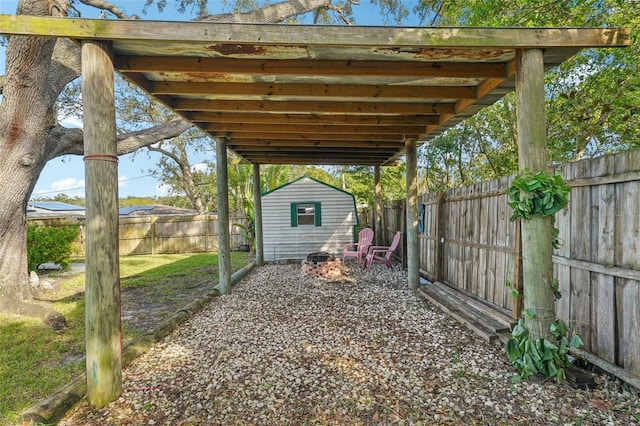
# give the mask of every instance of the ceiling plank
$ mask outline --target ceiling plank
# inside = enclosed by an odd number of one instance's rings
[[[318,133],[314,134],[303,132],[301,133],[271,133],[268,135],[271,140],[337,140],[349,141],[354,140],[379,141],[397,141],[402,140],[404,134],[382,134],[378,133],[368,134],[332,134],[328,133],[322,134]],[[234,132],[230,133],[224,132],[208,132],[213,137],[228,137],[240,139],[253,139],[263,137],[266,135],[260,132]],[[419,135],[407,135],[417,137]]]
[[[272,146],[307,147],[316,147],[321,146],[328,147],[351,148],[385,148],[398,149],[404,146],[403,140],[393,141],[350,140],[338,140],[316,139],[303,140],[293,139],[286,140],[249,138],[231,138],[228,143],[228,147],[255,146],[265,147]]]
[[[498,78],[507,76],[504,63],[478,62],[409,62],[365,60],[302,60],[207,58],[197,57],[134,56],[115,57],[115,67],[122,72],[167,72],[196,73],[200,76],[212,74],[289,75],[340,76],[411,77],[484,78]]]
[[[150,91],[156,94],[187,95],[204,95],[208,97],[223,96],[256,96],[268,98],[275,97],[300,97],[325,98],[325,97],[378,99],[383,100],[388,98],[429,99],[455,98],[470,99],[476,99],[476,88],[469,86],[430,86],[408,85],[375,85],[353,84],[312,84],[290,83],[245,83],[193,82],[158,81],[150,83]]]
[[[391,126],[404,125],[420,125],[439,124],[438,115],[376,115],[322,114],[296,113],[285,114],[269,113],[217,112],[193,112],[184,114],[192,121],[198,123],[250,123],[289,124],[334,124],[358,126],[365,125]]]
[[[178,111],[229,111],[294,113],[298,112],[313,113],[333,113],[368,114],[408,114],[412,115],[419,114],[430,115],[455,114],[455,105],[450,103],[390,102],[386,103],[370,102],[306,101],[255,101],[251,100],[229,101],[211,101],[199,99],[176,99],[171,106]]]
[[[235,123],[219,124],[207,123],[201,128],[206,131],[218,133],[223,132],[250,132],[263,133],[267,138],[269,133],[305,133],[310,135],[317,134],[401,134],[421,134],[426,133],[426,126],[380,126],[374,125],[368,126],[364,125],[360,126],[345,126],[334,124],[319,124],[315,125],[305,124],[275,124],[253,123]]]

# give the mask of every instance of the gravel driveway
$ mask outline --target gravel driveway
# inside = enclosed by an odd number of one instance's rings
[[[134,362],[125,371],[123,396],[101,410],[90,410],[84,403],[59,424],[64,425],[245,425],[389,425],[476,424],[579,425],[640,424],[640,403],[637,392],[621,389],[617,382],[605,376],[597,377],[598,390],[580,391],[553,383],[512,383],[513,370],[500,346],[488,344],[407,289],[406,271],[375,265],[370,272],[351,267],[342,283],[301,277],[299,264],[257,267],[234,288],[231,296],[222,296]]]

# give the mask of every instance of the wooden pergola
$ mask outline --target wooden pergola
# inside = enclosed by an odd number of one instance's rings
[[[404,155],[407,166],[407,243],[409,287],[416,289],[419,283],[419,260],[417,197],[417,148],[515,89],[518,103],[518,131],[521,169],[546,170],[547,164],[544,106],[544,69],[557,65],[584,48],[629,45],[629,31],[621,29],[410,28],[388,27],[268,25],[192,22],[122,21],[0,15],[0,34],[72,38],[82,47],[86,199],[86,274],[87,386],[89,403],[100,408],[121,393],[121,355],[119,299],[117,162],[114,92],[114,70],[217,140],[220,288],[224,293],[230,287],[230,270],[227,183],[227,149],[253,165],[256,209],[257,263],[262,264],[262,232],[259,185],[259,164],[365,165],[374,167],[376,227],[380,216],[380,166],[392,165]],[[551,269],[551,255],[538,248],[551,245],[551,236],[542,223],[523,226],[523,271],[525,287],[535,288],[540,281],[540,270]]]

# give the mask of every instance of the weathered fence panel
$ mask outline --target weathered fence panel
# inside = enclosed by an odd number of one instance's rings
[[[218,250],[217,233],[217,215],[209,214],[205,215],[156,215],[125,217],[119,217],[119,254],[123,256],[130,255],[208,252],[214,252]],[[84,254],[84,233],[82,220],[71,221],[59,219],[35,219],[29,222],[37,222],[45,226],[57,226],[70,225],[79,226],[80,234],[74,245],[74,253],[80,255]],[[238,224],[245,225],[247,220],[240,218],[230,218],[230,241],[232,249],[237,249],[242,245],[248,243],[243,235],[243,230]]]
[[[514,283],[515,235],[515,223],[509,221],[511,213],[507,205],[504,190],[509,184],[511,178],[503,178],[497,180],[480,183],[467,187],[421,196],[420,221],[424,226],[419,228],[421,244],[420,268],[422,273],[432,281],[440,281],[456,287],[485,300],[506,311],[511,311],[513,303],[506,282]]]
[[[587,351],[640,377],[640,150],[636,150],[562,165],[555,168],[572,188],[568,208],[557,214],[555,223],[559,231],[560,248],[554,250],[554,271],[562,297],[556,302],[556,315],[582,336]],[[512,298],[507,282],[514,288],[521,288],[520,267],[520,238],[517,223],[509,220],[511,213],[504,190],[511,184],[512,176],[464,187],[421,196],[419,205],[420,237],[420,272],[432,281],[440,281],[486,301],[498,309],[512,312],[516,318],[522,314]],[[404,201],[386,204],[383,213],[385,240],[397,230],[404,230],[397,218],[404,213]]]
[[[557,169],[572,187],[569,209],[557,215],[556,223],[563,246],[554,252],[554,264],[562,295],[556,307],[557,315],[566,321],[582,335],[586,350],[636,375],[640,375],[640,150],[627,152],[563,165]]]

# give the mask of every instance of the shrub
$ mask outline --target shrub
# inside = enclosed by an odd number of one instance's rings
[[[59,264],[63,270],[68,268],[70,264],[70,258],[72,251],[72,244],[79,234],[79,229],[74,226],[52,227],[44,227],[37,224],[27,226],[27,247],[28,271],[36,270],[39,265],[49,262]]]
[[[512,336],[508,341],[505,348],[509,359],[518,371],[521,379],[526,379],[535,374],[540,373],[547,377],[555,378],[558,383],[565,379],[565,370],[570,364],[569,355],[569,348],[583,348],[583,341],[577,333],[570,339],[568,326],[562,321],[558,319],[550,325],[550,331],[554,341],[543,338],[539,338],[535,341],[530,338],[529,330],[524,326],[522,318],[512,331]]]

